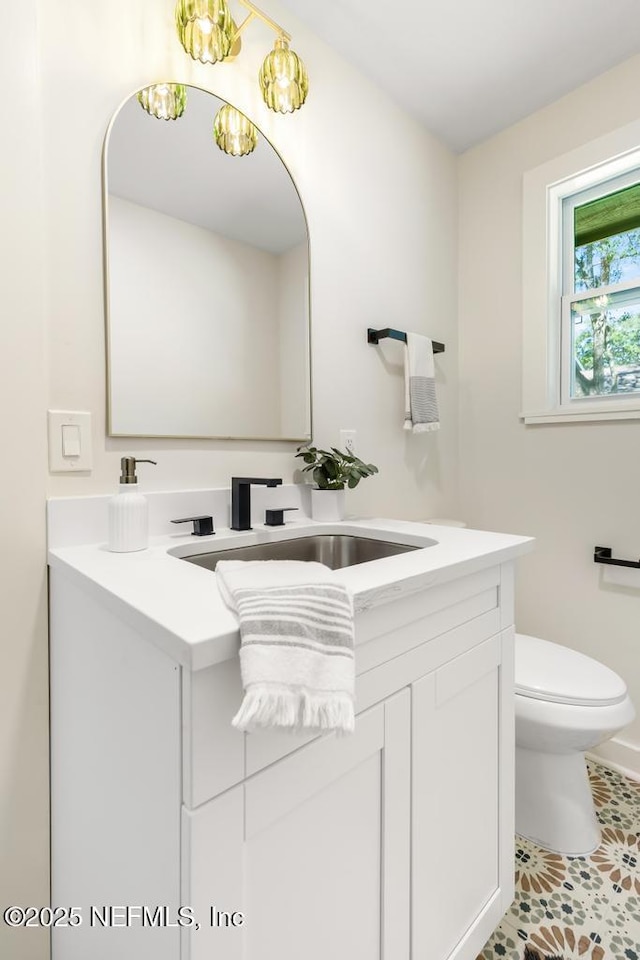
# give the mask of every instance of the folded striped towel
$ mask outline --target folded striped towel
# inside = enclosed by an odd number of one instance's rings
[[[238,616],[241,635],[240,661],[244,695],[243,703],[231,723],[239,730],[248,731],[260,727],[354,731],[354,625],[352,601],[346,589],[336,581],[332,571],[322,563],[293,561],[221,561],[215,566],[219,591],[226,603]]]
[[[440,426],[435,386],[435,369],[432,342],[429,338],[408,332],[405,352],[404,368],[405,376],[405,414],[404,429],[415,433],[438,430]]]

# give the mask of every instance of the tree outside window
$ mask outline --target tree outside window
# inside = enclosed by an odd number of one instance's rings
[[[640,183],[573,207],[573,294],[566,298],[570,314],[570,330],[572,371],[570,396],[574,398],[627,394],[640,391]]]

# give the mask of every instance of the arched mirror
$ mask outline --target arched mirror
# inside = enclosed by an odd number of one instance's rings
[[[214,120],[225,101],[190,85],[180,89],[187,101],[178,119],[161,119],[146,110],[136,93],[123,104],[112,121],[105,146],[104,183],[108,398],[108,433],[113,436],[307,440],[311,435],[309,329],[309,245],[305,215],[296,187],[279,154],[258,130],[256,147],[246,156],[227,155],[214,140]]]

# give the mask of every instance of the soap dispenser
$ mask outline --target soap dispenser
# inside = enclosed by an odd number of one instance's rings
[[[108,550],[114,552],[130,552],[144,550],[148,545],[148,503],[146,497],[137,491],[136,463],[156,463],[155,461],[138,459],[131,457],[122,457],[121,462],[120,490],[108,503]]]

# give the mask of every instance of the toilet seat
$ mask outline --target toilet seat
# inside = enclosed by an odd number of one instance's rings
[[[528,698],[570,705],[600,707],[622,703],[627,695],[627,689],[623,680],[613,671],[599,662],[578,652],[539,638],[516,633],[515,644],[515,694]]]

